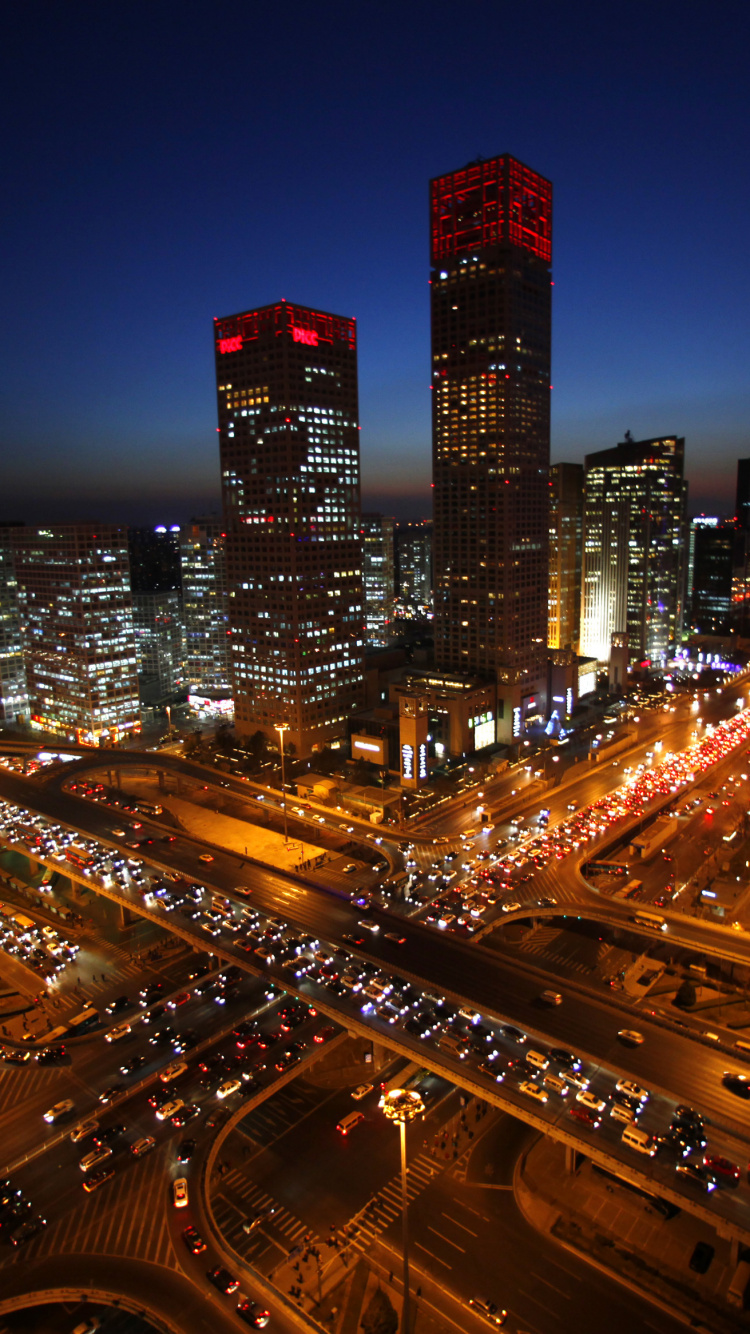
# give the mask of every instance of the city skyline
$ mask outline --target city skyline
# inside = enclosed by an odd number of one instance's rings
[[[104,13],[77,19],[41,4],[47,23],[15,13],[3,95],[14,136],[7,149],[6,283],[3,357],[7,376],[0,412],[10,519],[100,518],[120,522],[181,521],[219,506],[210,326],[216,312],[288,300],[357,317],[360,354],[363,504],[404,519],[430,513],[430,451],[427,181],[463,162],[507,151],[532,164],[556,186],[556,219],[551,462],[576,461],[625,437],[685,436],[691,511],[732,512],[737,458],[747,454],[748,395],[744,380],[748,304],[743,260],[747,97],[738,59],[748,15],[732,5],[706,30],[668,3],[654,16],[634,16],[624,34],[593,6],[584,5],[572,20],[546,5],[538,25],[512,14],[486,19],[481,52],[470,33],[386,6],[379,27],[337,20],[338,5],[311,20],[300,7],[291,37],[282,17],[262,20],[268,69],[254,69],[251,101],[231,95],[242,64],[201,4],[180,25],[170,4],[151,17],[148,44],[137,25]],[[244,10],[226,9],[240,38],[253,28]],[[459,12],[449,4],[439,7],[448,21]]]

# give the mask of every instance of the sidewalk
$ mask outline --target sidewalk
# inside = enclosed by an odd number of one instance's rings
[[[643,1196],[597,1173],[586,1159],[574,1174],[566,1171],[564,1147],[543,1136],[518,1161],[514,1183],[516,1202],[530,1224],[538,1230],[548,1233],[563,1246],[573,1250],[617,1280],[690,1323],[691,1327],[717,1334],[735,1334],[742,1319],[724,1298],[733,1274],[729,1243],[685,1211],[670,1220],[664,1219]],[[715,1248],[715,1255],[705,1275],[693,1272],[688,1265],[697,1241],[705,1241]]]

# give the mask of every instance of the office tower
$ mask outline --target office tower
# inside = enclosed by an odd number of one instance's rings
[[[417,522],[398,523],[396,530],[396,596],[414,612],[431,610],[433,605],[432,586],[432,520],[422,520]]]
[[[395,589],[394,545],[395,520],[376,513],[363,513],[361,520],[363,588],[364,593],[366,640],[368,645],[374,647],[386,646],[392,638],[393,608]]]
[[[219,431],[224,511],[227,528],[227,574],[236,731],[242,736],[260,731],[278,744],[280,727],[288,729],[283,743],[302,756],[345,734],[346,720],[364,701],[364,625],[362,582],[356,331],[354,320],[282,302],[215,321],[215,338]]]
[[[128,541],[132,594],[179,591],[181,586],[180,555],[180,525],[160,525],[155,527],[128,527]]]
[[[732,631],[732,598],[737,526],[733,520],[723,521],[716,517],[696,516],[690,523],[688,599],[691,630],[701,635],[726,635]]]
[[[160,525],[154,528],[129,527],[128,536],[134,629],[140,694],[143,703],[153,703],[173,693],[182,686],[184,670],[184,632],[182,610],[180,562],[180,529],[178,525]]]
[[[569,648],[578,651],[580,633],[583,497],[583,465],[561,462],[550,469],[549,552],[548,633],[548,646],[553,649]]]
[[[518,736],[546,673],[550,396],[552,184],[507,154],[475,163],[431,181],[431,307],[432,343],[435,618],[435,655],[438,668],[496,679],[498,690],[498,740]]]
[[[13,541],[13,533],[20,525],[0,525],[0,721],[10,723],[20,721],[26,714],[28,702],[26,674],[18,600],[18,592]]]
[[[41,729],[94,744],[140,730],[139,705],[126,528],[83,523],[17,529],[13,534],[19,606],[23,636],[31,722]]]
[[[181,571],[183,614],[185,637],[185,678],[192,692],[215,692],[230,694],[230,664],[226,554],[226,525],[217,515],[193,518],[181,536]]]
[[[684,439],[672,436],[637,442],[628,437],[616,447],[589,455],[585,458],[584,510],[583,591],[581,653],[607,663],[613,633],[627,632],[630,661],[660,664],[682,634],[686,568],[686,526],[687,484],[684,479]]]

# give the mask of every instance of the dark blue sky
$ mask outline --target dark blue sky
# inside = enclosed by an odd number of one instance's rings
[[[364,502],[404,517],[429,513],[430,452],[427,179],[477,157],[510,151],[554,182],[553,462],[613,445],[628,428],[636,439],[669,432],[686,436],[692,509],[733,509],[736,458],[750,453],[749,102],[747,60],[750,15],[746,2],[648,4],[452,2],[190,3],[139,0],[123,5],[34,1],[6,9],[0,87],[4,123],[0,412],[5,518],[98,516],[136,522],[180,519],[219,500],[211,317],[284,298],[358,317]]]

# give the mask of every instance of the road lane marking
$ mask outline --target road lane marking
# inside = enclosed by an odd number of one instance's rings
[[[442,1259],[438,1256],[431,1252],[420,1243],[415,1241],[414,1246],[422,1250],[433,1259],[448,1269],[452,1269],[452,1265]]]
[[[482,1221],[487,1222],[491,1221],[489,1216],[484,1214],[461,1200],[454,1198],[454,1202],[467,1211],[473,1214]]]
[[[454,1218],[443,1211],[441,1215],[463,1230],[467,1231],[471,1235],[476,1237],[478,1234],[464,1225]]]
[[[566,1292],[550,1282],[549,1280],[542,1275],[532,1271],[534,1277],[536,1277],[546,1285],[550,1287],[560,1295],[564,1297],[568,1300],[570,1300],[570,1294]]]
[[[453,1247],[463,1253],[465,1253],[465,1248],[460,1246],[431,1226],[428,1226],[428,1230],[432,1232]]]
[[[521,1295],[525,1296],[536,1305],[539,1306],[557,1319],[559,1318],[561,1312],[547,1306],[534,1295],[519,1288],[518,1291]]]

